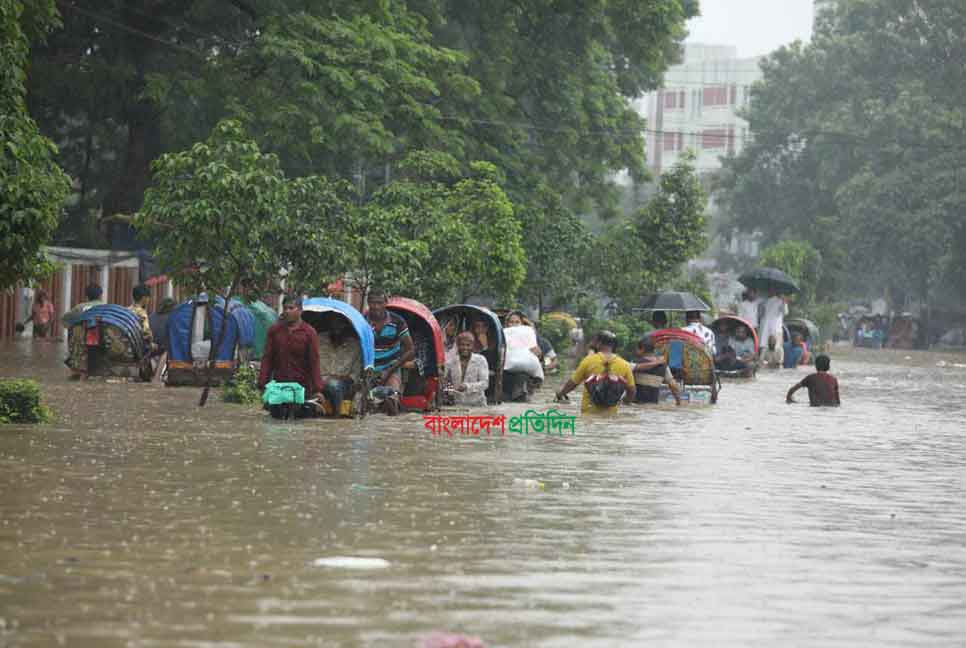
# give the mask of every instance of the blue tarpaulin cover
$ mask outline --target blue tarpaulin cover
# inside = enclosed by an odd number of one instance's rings
[[[181,361],[204,360],[204,358],[191,358],[191,343],[197,341],[191,339],[194,314],[197,307],[201,305],[210,305],[208,295],[202,294],[181,304],[172,311],[168,320],[168,347],[169,359],[173,361]],[[218,349],[215,361],[233,361],[235,346],[251,347],[254,341],[255,323],[253,315],[240,301],[231,300],[230,317],[225,333],[225,337]],[[213,340],[220,334],[224,309],[224,301],[220,296],[217,300],[217,306],[210,310],[210,335]]]
[[[116,327],[128,338],[137,357],[143,357],[145,352],[141,330],[141,321],[134,313],[127,308],[116,304],[104,304],[93,306],[82,312],[67,319],[66,323],[70,328],[82,322],[89,326],[99,322]]]

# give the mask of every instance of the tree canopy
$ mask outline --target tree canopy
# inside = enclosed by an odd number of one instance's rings
[[[150,162],[164,152],[180,150],[203,138],[222,117],[238,118],[256,138],[262,150],[275,153],[288,176],[319,175],[352,181],[364,195],[391,181],[395,167],[413,151],[434,150],[449,154],[464,165],[480,160],[494,164],[505,179],[505,190],[515,205],[543,205],[537,187],[552,187],[567,208],[616,213],[617,197],[612,174],[626,167],[636,179],[644,176],[643,123],[628,101],[659,84],[664,69],[678,57],[686,20],[697,13],[697,0],[594,0],[578,3],[498,0],[484,3],[448,0],[397,3],[344,1],[252,0],[233,2],[166,0],[79,0],[64,5],[64,27],[32,55],[31,107],[45,131],[64,144],[60,161],[79,185],[79,199],[60,235],[65,242],[90,243],[111,233],[112,215],[137,212],[150,178]],[[91,215],[102,224],[98,234],[90,230]],[[126,243],[115,231],[115,243]]]
[[[817,288],[819,296],[828,296],[843,288],[860,293],[886,289],[899,300],[905,295],[928,298],[939,283],[952,284],[951,276],[964,262],[963,174],[966,152],[960,145],[966,124],[963,102],[965,74],[957,61],[966,44],[966,4],[946,0],[911,3],[900,0],[862,0],[837,4],[829,10],[809,45],[797,44],[777,51],[762,63],[764,80],[753,88],[748,118],[756,139],[737,157],[726,162],[716,196],[731,221],[746,231],[761,229],[769,242],[792,238],[809,242],[821,253],[824,269]]]
[[[684,155],[672,168],[661,176],[657,193],[634,215],[611,224],[602,235],[594,255],[597,264],[595,276],[598,290],[612,298],[620,310],[628,311],[638,305],[641,295],[664,288],[677,277],[683,263],[703,251],[707,245],[706,224],[707,197],[694,169],[692,156]]]
[[[53,1],[29,2],[25,10],[24,3],[12,0],[0,0],[0,290],[5,290],[20,280],[31,280],[51,269],[41,247],[49,243],[58,225],[61,208],[69,192],[69,180],[53,160],[57,150],[53,143],[41,135],[34,120],[28,115],[24,99],[24,78],[29,43],[27,35],[40,38],[58,23]]]

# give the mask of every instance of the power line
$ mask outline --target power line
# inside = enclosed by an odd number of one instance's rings
[[[80,7],[73,3],[63,5],[71,10],[88,17],[102,22],[115,28],[140,36],[144,38],[206,60],[210,57],[207,54],[173,42],[165,40],[136,28],[124,24],[102,15],[87,10]]]

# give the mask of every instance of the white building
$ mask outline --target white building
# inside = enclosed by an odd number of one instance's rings
[[[655,177],[672,166],[684,151],[690,149],[696,153],[696,167],[699,172],[710,172],[721,167],[720,157],[738,153],[749,138],[747,122],[737,116],[737,111],[748,105],[750,85],[761,77],[758,57],[740,59],[737,55],[737,48],[730,46],[686,44],[683,63],[668,69],[663,89],[649,93],[634,102],[635,109],[647,119],[646,143],[649,167]]]

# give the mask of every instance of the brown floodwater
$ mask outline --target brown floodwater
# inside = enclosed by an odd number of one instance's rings
[[[758,381],[726,384],[718,406],[628,408],[610,420],[579,419],[575,436],[513,435],[491,438],[433,438],[418,414],[347,421],[273,422],[260,411],[212,400],[199,410],[199,389],[65,379],[62,344],[22,341],[0,348],[0,375],[38,378],[57,417],[52,425],[0,427],[0,645],[107,647],[413,646],[436,629],[477,635],[489,646],[961,646],[966,628],[966,355],[833,351],[833,372],[840,378],[843,408],[818,410],[784,403],[784,392],[807,371],[760,372]],[[548,387],[529,406],[540,411],[553,407]],[[523,412],[523,404],[491,409],[509,416]],[[367,562],[315,561],[342,557],[381,559]],[[576,414],[577,400],[560,408]]]

